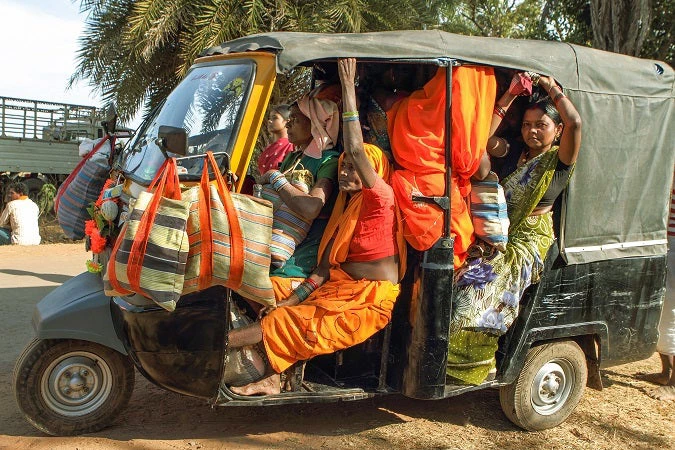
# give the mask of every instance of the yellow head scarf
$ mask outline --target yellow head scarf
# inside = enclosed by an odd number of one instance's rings
[[[334,239],[333,245],[329,258],[330,265],[337,265],[345,261],[347,257],[350,243],[359,217],[362,201],[362,192],[349,195],[341,191],[338,195],[335,205],[320,244],[318,255],[319,262],[330,241]],[[364,150],[368,159],[378,176],[388,183],[391,170],[390,163],[382,151],[375,145],[364,143]],[[405,242],[401,234],[397,229],[397,241],[402,270],[405,271]],[[338,171],[340,171],[343,163],[344,153],[339,157]]]

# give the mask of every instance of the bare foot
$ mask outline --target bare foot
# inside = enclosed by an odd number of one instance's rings
[[[665,385],[669,382],[670,376],[665,373],[662,372],[658,373],[638,373],[635,375],[638,379],[652,383],[660,385]]]
[[[662,386],[654,389],[647,393],[649,396],[658,400],[663,401],[675,401],[675,386],[671,385],[666,386]]]
[[[233,393],[244,396],[259,395],[272,395],[281,393],[280,382],[280,375],[275,373],[255,382],[239,387],[231,387],[229,388]]]

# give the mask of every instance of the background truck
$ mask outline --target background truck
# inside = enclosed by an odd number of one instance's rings
[[[35,197],[44,183],[50,182],[56,186],[66,178],[80,161],[78,147],[84,139],[97,139],[103,137],[105,131],[101,125],[104,110],[89,106],[48,102],[39,100],[23,99],[0,96],[0,178],[2,197],[0,206],[4,197],[5,184],[9,181],[17,179],[26,182],[30,195]],[[132,131],[119,126],[124,131]]]

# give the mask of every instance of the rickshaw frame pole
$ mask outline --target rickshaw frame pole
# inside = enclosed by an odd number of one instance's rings
[[[451,145],[452,141],[452,72],[453,62],[449,60],[446,69],[446,95],[445,118],[445,180],[446,184],[445,189],[445,194],[448,200],[448,207],[444,212],[444,236],[451,239],[451,217],[452,191],[451,187],[452,183],[452,149]]]

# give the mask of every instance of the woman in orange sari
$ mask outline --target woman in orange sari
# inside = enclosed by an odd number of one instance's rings
[[[393,154],[399,167],[393,175],[391,181],[403,219],[403,232],[409,244],[418,251],[428,250],[443,234],[443,210],[436,205],[413,201],[414,196],[438,196],[449,195],[451,199],[451,235],[454,240],[454,263],[456,270],[464,264],[468,249],[475,240],[474,231],[466,199],[471,189],[470,179],[483,180],[489,172],[490,166],[486,151],[496,89],[496,81],[493,68],[474,66],[452,68],[452,151],[451,192],[446,194],[446,164],[445,160],[446,70],[440,68],[434,77],[420,89],[398,102],[387,112],[389,132]]]
[[[389,323],[394,304],[399,293],[399,280],[402,272],[401,262],[406,259],[400,253],[405,247],[398,238],[393,190],[387,183],[390,169],[387,159],[378,147],[363,143],[355,92],[356,59],[349,58],[337,61],[342,84],[344,112],[342,116],[343,122],[344,153],[339,162],[338,180],[340,192],[319,249],[319,266],[290,295],[276,306],[262,310],[262,320],[249,326],[232,330],[229,335],[230,349],[264,344],[264,361],[254,361],[260,372],[261,379],[241,387],[230,387],[233,392],[241,395],[276,394],[281,391],[280,374],[295,363],[318,355],[331,353],[363,342]]]

